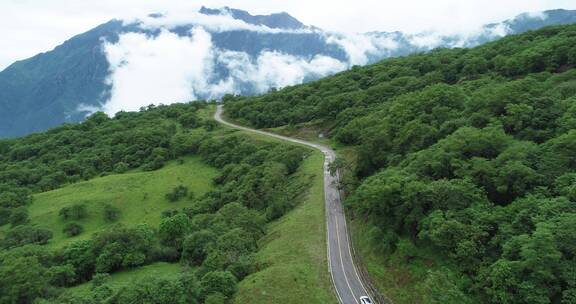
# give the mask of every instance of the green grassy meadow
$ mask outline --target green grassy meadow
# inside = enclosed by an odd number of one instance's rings
[[[145,223],[157,228],[161,218],[161,212],[172,208],[176,209],[184,207],[191,202],[184,199],[177,202],[170,202],[163,197],[176,186],[181,185],[187,186],[197,197],[212,189],[212,180],[217,174],[217,170],[201,162],[199,157],[186,157],[181,164],[177,161],[172,161],[160,170],[147,172],[131,172],[123,174],[106,176],[66,186],[52,191],[36,194],[32,203],[29,208],[31,223],[48,228],[54,233],[54,237],[49,241],[48,246],[60,247],[78,239],[88,239],[92,233],[96,232],[112,224],[104,220],[103,211],[104,204],[109,204],[120,209],[121,213],[117,222],[129,226]],[[79,203],[86,204],[88,216],[79,222],[84,228],[84,232],[78,236],[69,238],[64,235],[62,230],[66,222],[57,215],[61,208]]]

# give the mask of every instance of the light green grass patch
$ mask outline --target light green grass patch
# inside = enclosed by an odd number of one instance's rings
[[[34,200],[29,209],[31,223],[50,229],[55,235],[48,245],[54,247],[60,247],[76,240],[90,238],[91,234],[105,228],[112,223],[104,221],[103,210],[105,204],[109,204],[120,209],[121,213],[118,222],[130,226],[145,223],[157,228],[161,218],[161,212],[165,210],[182,208],[192,203],[186,198],[176,202],[170,202],[163,197],[176,186],[181,185],[187,186],[197,197],[212,189],[212,180],[217,174],[217,170],[202,163],[199,157],[185,157],[182,164],[177,161],[170,162],[163,168],[155,171],[145,172],[134,172],[97,178],[84,182],[74,184],[55,190],[34,195]],[[60,209],[78,203],[86,204],[88,216],[79,222],[84,228],[84,232],[77,237],[68,238],[61,232],[66,222],[58,216]]]

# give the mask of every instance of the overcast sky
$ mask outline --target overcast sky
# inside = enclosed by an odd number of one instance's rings
[[[124,0],[0,0],[0,11],[3,15],[0,19],[0,70],[17,60],[24,59],[44,51],[48,51],[74,35],[88,30],[113,18],[132,18],[154,12],[197,10],[200,6],[215,7],[228,6],[247,10],[254,14],[265,14],[273,12],[286,11],[307,25],[314,25],[327,30],[347,32],[392,31],[418,32],[429,30],[439,30],[445,32],[468,31],[486,23],[500,21],[524,12],[533,12],[555,8],[576,9],[576,0],[383,0],[292,0],[288,1],[266,0]]]

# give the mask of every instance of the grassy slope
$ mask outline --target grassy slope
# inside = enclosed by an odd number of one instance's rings
[[[268,235],[261,240],[261,248],[257,255],[258,262],[268,267],[245,278],[240,284],[234,303],[286,303],[336,303],[327,267],[326,254],[325,221],[322,169],[323,155],[319,152],[315,152],[305,160],[299,174],[313,175],[312,185],[305,197],[305,201],[288,214],[268,227]]]
[[[106,282],[109,287],[116,290],[128,285],[137,280],[148,277],[161,278],[169,278],[180,271],[181,267],[179,264],[175,264],[160,262],[156,263],[133,269],[115,273],[110,275]],[[68,289],[68,292],[78,295],[89,293],[92,286],[92,282],[88,282]]]
[[[29,207],[31,222],[53,230],[54,238],[49,242],[50,246],[58,247],[79,239],[89,238],[92,233],[100,230],[111,224],[104,221],[102,207],[107,203],[117,207],[122,211],[118,222],[129,226],[146,222],[155,228],[159,223],[162,210],[185,207],[189,202],[184,199],[173,204],[165,199],[164,195],[180,184],[187,186],[198,197],[212,188],[212,178],[216,176],[217,170],[202,163],[198,157],[186,157],[183,164],[173,161],[160,170],[148,172],[135,172],[118,175],[112,175],[93,179],[89,181],[74,184],[55,190],[42,193],[35,195],[33,204]],[[59,209],[76,203],[85,203],[88,211],[88,217],[80,221],[84,228],[84,232],[78,236],[69,239],[61,232],[65,223],[58,215]]]

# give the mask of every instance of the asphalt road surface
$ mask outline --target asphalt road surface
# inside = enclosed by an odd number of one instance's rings
[[[339,191],[337,187],[339,179],[338,175],[331,175],[329,171],[329,164],[335,160],[336,153],[329,147],[322,145],[249,128],[234,124],[226,121],[222,119],[223,106],[219,105],[214,116],[215,120],[222,124],[226,125],[233,128],[256,133],[312,147],[319,150],[325,155],[324,168],[324,185],[327,225],[328,267],[331,274],[333,283],[340,303],[345,304],[359,304],[359,298],[368,294],[359,276],[353,261],[345,217]]]

